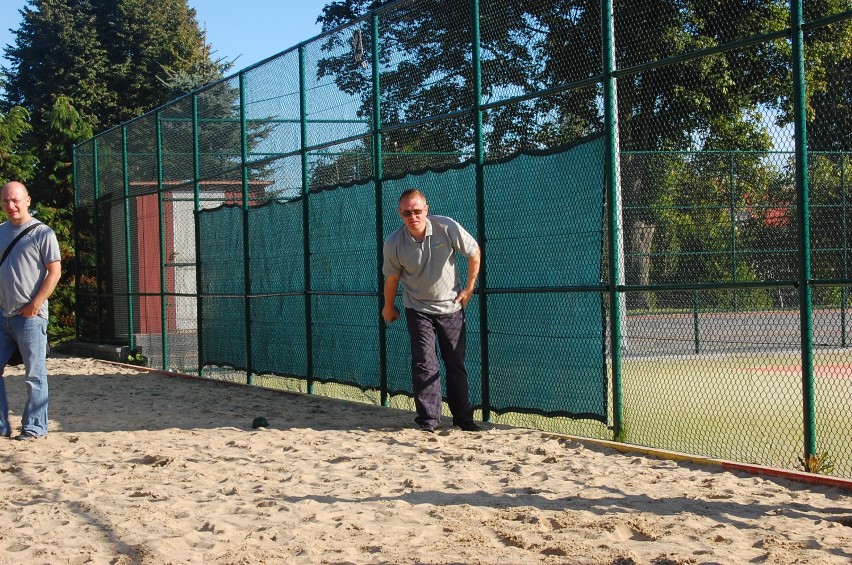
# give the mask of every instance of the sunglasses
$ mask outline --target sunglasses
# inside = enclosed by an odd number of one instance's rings
[[[413,215],[418,216],[422,215],[425,211],[426,210],[420,209],[414,209],[412,210],[400,210],[401,214],[405,217],[409,217]]]

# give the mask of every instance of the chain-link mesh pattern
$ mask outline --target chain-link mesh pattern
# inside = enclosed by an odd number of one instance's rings
[[[400,192],[416,186],[428,195],[431,213],[452,216],[478,238],[484,250],[479,290],[466,311],[471,399],[480,418],[742,461],[852,476],[850,305],[852,233],[852,108],[849,103],[852,62],[852,4],[804,2],[804,25],[792,20],[788,2],[613,2],[613,20],[602,25],[599,3],[579,1],[401,0],[75,147],[78,336],[85,340],[127,344],[146,355],[149,365],[222,379],[351,398],[412,409],[409,342],[404,323],[381,324],[381,242],[401,224],[396,209]],[[796,67],[807,69],[801,84]]]
[[[600,291],[603,242],[603,144],[600,136],[565,150],[541,155],[521,155],[505,162],[490,163],[484,167],[484,181],[487,187],[485,224],[489,227],[486,252],[490,262],[488,281],[491,291],[488,312],[491,407],[496,411],[534,405],[546,413],[580,415],[607,421],[604,343],[605,329]],[[564,221],[567,206],[572,209],[570,222]]]

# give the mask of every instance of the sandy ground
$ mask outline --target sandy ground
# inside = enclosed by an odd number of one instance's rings
[[[812,564],[852,563],[852,491],[724,471],[717,467],[648,457],[523,429],[495,427],[477,435],[443,427],[434,435],[415,430],[411,413],[367,405],[162,375],[87,359],[50,358],[50,434],[31,443],[0,439],[0,563],[112,563],[116,564],[229,563],[618,564],[707,564],[711,563]],[[18,427],[27,389],[19,369],[5,371],[13,427]],[[269,428],[251,429],[256,416],[266,417]]]

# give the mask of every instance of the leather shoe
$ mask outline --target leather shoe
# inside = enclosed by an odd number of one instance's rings
[[[434,433],[435,429],[435,428],[432,424],[424,423],[426,424],[421,424],[419,427],[420,431],[428,433]]]
[[[466,422],[457,425],[462,431],[469,432],[479,432],[483,430],[483,428],[474,422]]]

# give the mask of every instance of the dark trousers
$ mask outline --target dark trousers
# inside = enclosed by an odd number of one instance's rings
[[[442,402],[442,396],[436,344],[436,339],[446,371],[447,402],[453,417],[453,424],[457,425],[473,421],[473,411],[469,403],[468,379],[464,361],[466,349],[466,328],[464,311],[460,310],[452,314],[438,315],[423,314],[407,307],[405,314],[407,326],[411,341],[413,390],[417,416],[414,421],[419,425],[428,424],[435,426],[440,425]]]

